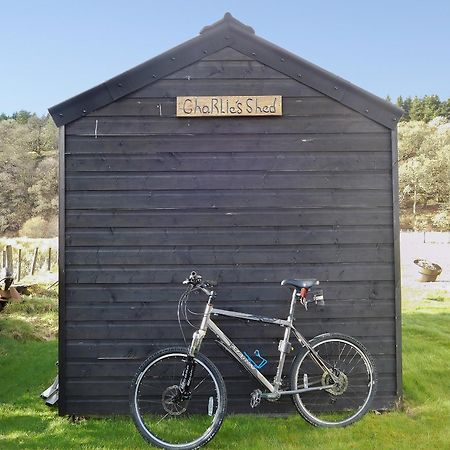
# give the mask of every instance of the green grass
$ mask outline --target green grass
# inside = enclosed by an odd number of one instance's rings
[[[2,338],[13,338],[17,341],[25,342],[32,340],[56,340],[58,327],[57,316],[57,292],[44,290],[38,286],[34,286],[34,296],[23,296],[21,300],[17,301],[10,301],[0,313],[0,347]]]
[[[447,291],[435,292],[429,291],[424,299],[405,301],[406,310],[403,316],[403,356],[405,404],[403,410],[379,414],[370,413],[353,426],[341,429],[321,429],[310,426],[297,415],[281,418],[246,416],[228,416],[215,439],[208,445],[208,449],[227,449],[264,450],[272,448],[287,450],[302,449],[440,449],[449,448],[450,388],[449,364],[450,358],[450,296]],[[47,407],[39,397],[39,393],[49,385],[55,373],[54,363],[57,356],[56,341],[43,334],[40,326],[44,324],[36,315],[55,314],[54,299],[42,299],[34,305],[16,305],[7,312],[8,317],[5,321],[4,312],[0,314],[0,449],[144,449],[149,448],[140,437],[129,418],[90,419],[72,423],[69,418],[58,417],[55,409]],[[10,318],[18,321],[17,339],[6,337],[5,324]],[[405,290],[404,298],[410,294]]]

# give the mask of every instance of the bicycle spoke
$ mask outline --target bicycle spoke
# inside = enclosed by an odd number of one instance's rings
[[[156,424],[157,425],[169,415],[169,413],[168,413],[162,417]]]
[[[307,357],[308,353],[299,361],[296,378],[298,386],[303,387],[303,376],[307,374],[309,387],[320,385],[329,386],[325,389],[313,391],[306,391],[294,395],[294,399],[299,410],[306,419],[318,425],[345,424],[357,419],[360,412],[367,408],[368,401],[372,394],[372,373],[370,368],[366,365],[363,352],[350,340],[343,338],[324,338],[312,346],[332,372],[332,376],[317,366],[313,360]]]
[[[162,351],[160,357],[149,358],[150,361],[137,379],[133,407],[135,423],[143,436],[151,443],[166,446],[175,445],[181,448],[193,442],[201,442],[216,433],[220,426],[223,419],[224,411],[225,394],[223,381],[218,371],[209,367],[212,363],[196,359],[192,376],[190,393],[182,396],[178,386],[186,366],[186,355],[182,353],[171,353]]]

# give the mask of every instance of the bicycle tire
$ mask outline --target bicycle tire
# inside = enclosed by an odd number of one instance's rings
[[[159,351],[148,357],[140,366],[131,383],[129,401],[132,418],[139,432],[146,441],[157,447],[174,450],[190,450],[199,448],[211,440],[219,430],[222,424],[226,413],[227,399],[226,388],[222,376],[216,366],[205,356],[201,354],[197,354],[194,359],[196,364],[192,384],[192,396],[187,400],[174,400],[173,391],[178,388],[187,355],[186,347],[170,347]]]
[[[339,384],[332,388],[324,390],[306,392],[292,395],[292,399],[297,410],[306,421],[315,426],[330,427],[340,427],[349,425],[360,419],[369,409],[376,392],[377,384],[377,376],[374,363],[370,354],[362,344],[352,337],[336,333],[328,333],[314,338],[309,342],[325,362],[329,363],[339,380]],[[306,348],[296,356],[292,365],[290,378],[292,390],[300,389],[317,385],[328,385],[332,383],[329,375],[324,371],[309,357],[310,351]]]

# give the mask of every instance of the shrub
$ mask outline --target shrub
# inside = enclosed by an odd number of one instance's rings
[[[445,231],[449,231],[450,229],[450,208],[446,209],[442,208],[432,219],[432,222],[434,226],[438,229]]]
[[[38,238],[44,238],[53,237],[57,236],[58,231],[57,228],[57,220],[56,218],[48,220],[48,221],[38,216],[27,220],[23,225],[18,234],[23,237]]]

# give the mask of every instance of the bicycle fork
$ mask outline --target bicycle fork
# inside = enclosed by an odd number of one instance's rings
[[[195,368],[195,356],[198,352],[200,348],[207,331],[207,324],[213,307],[211,301],[212,296],[210,296],[204,312],[200,328],[193,333],[191,344],[188,351],[188,354],[185,361],[186,365],[182,373],[179,385],[179,391],[182,398],[187,400],[191,395],[191,384],[194,376]]]

